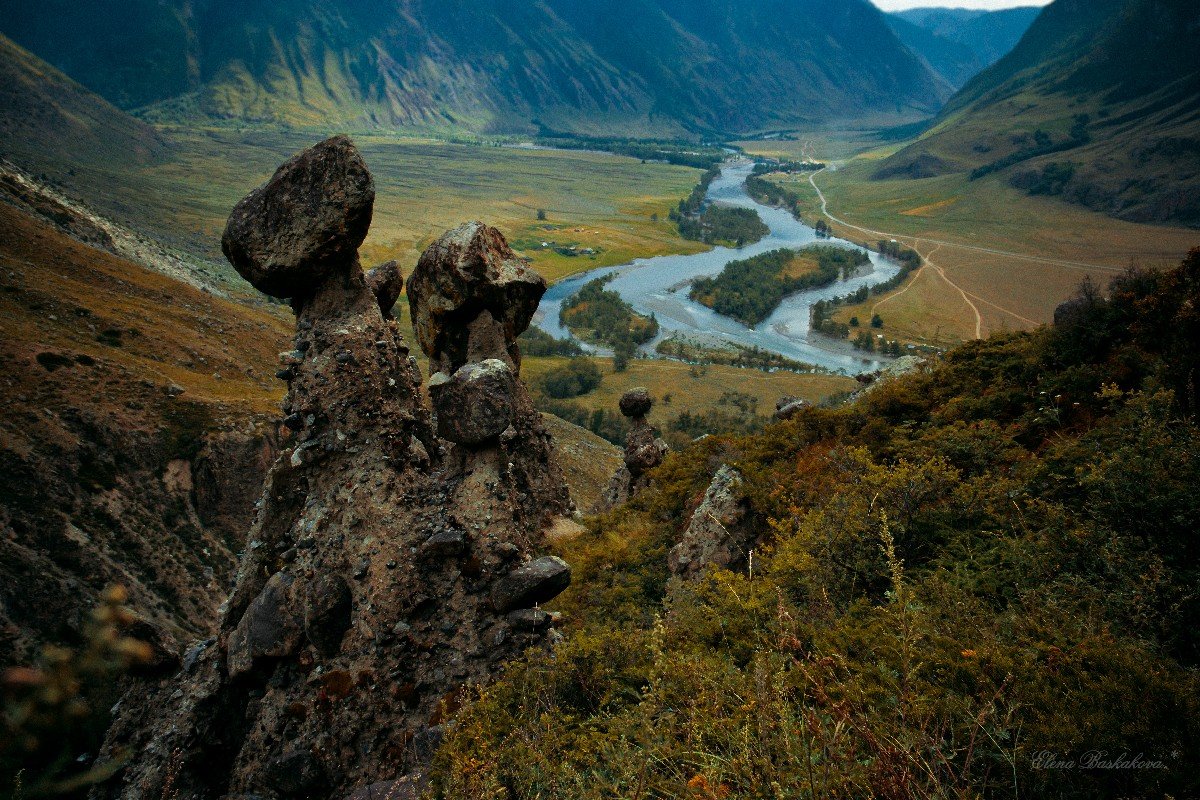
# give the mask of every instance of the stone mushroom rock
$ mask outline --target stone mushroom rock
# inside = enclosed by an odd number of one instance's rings
[[[429,381],[429,390],[437,420],[438,435],[457,444],[477,446],[496,439],[509,427],[513,419],[515,407],[516,376],[506,362],[496,359],[464,364],[451,377],[439,372]]]
[[[505,662],[533,647],[551,647],[554,634],[541,615],[511,613],[554,596],[569,582],[569,569],[558,559],[538,559],[548,518],[567,506],[566,486],[554,468],[551,443],[510,364],[484,359],[451,371],[439,403],[464,433],[453,438],[485,442],[466,456],[476,459],[467,473],[454,468],[424,403],[419,373],[396,320],[386,320],[352,250],[366,232],[362,205],[346,201],[354,187],[370,186],[369,174],[357,175],[348,141],[332,139],[284,166],[273,181],[239,205],[227,244],[248,273],[293,300],[297,328],[280,377],[289,385],[281,410],[291,432],[267,475],[233,585],[205,645],[189,648],[181,673],[142,684],[122,701],[99,760],[114,767],[114,777],[91,789],[93,798],[356,797],[381,785],[420,787],[423,772],[441,736],[444,698],[487,682]],[[452,315],[441,322],[466,329],[483,314],[482,305],[473,319]],[[495,403],[484,387],[511,388],[512,400]],[[489,305],[493,320],[515,320],[510,308]]]
[[[422,255],[407,284],[414,330],[418,343],[440,371],[452,372],[469,360],[470,327],[486,310],[494,322],[506,347],[511,347],[519,335],[526,330],[546,289],[546,281],[516,255],[498,230],[479,222],[471,222],[449,231],[433,243]],[[488,353],[488,357],[502,357],[500,353]]]
[[[649,484],[648,472],[661,464],[669,451],[668,445],[657,436],[645,417],[653,407],[653,400],[647,389],[638,387],[627,391],[619,401],[619,407],[623,415],[631,419],[631,427],[627,436],[624,454],[624,465],[614,473],[593,511],[602,512],[612,509],[628,501]]]
[[[367,272],[365,277],[368,286],[377,299],[384,319],[392,319],[392,310],[403,291],[404,285],[404,277],[398,263],[394,260],[378,265]]]
[[[374,182],[359,152],[347,136],[335,136],[298,154],[280,167],[268,182],[252,192],[234,207],[222,239],[222,250],[239,273],[256,288],[269,295],[286,298],[308,296],[329,276],[348,269],[357,262],[357,250],[369,230],[375,195]]]
[[[682,537],[668,554],[668,566],[673,574],[688,578],[699,577],[709,565],[729,569],[739,569],[747,563],[751,540],[741,524],[748,516],[748,505],[743,487],[744,479],[736,469],[723,465],[715,474],[701,502],[696,508]]]

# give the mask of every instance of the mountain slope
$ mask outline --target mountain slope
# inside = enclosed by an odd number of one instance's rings
[[[967,172],[974,180],[997,172],[1030,193],[1052,195],[1134,221],[1167,222],[1200,226],[1200,65],[1193,56],[1200,44],[1200,12],[1190,0],[1058,0],[1046,8],[1012,52],[969,82],[945,107],[935,125],[919,140],[884,162],[876,178]]]
[[[0,34],[0,152],[27,167],[51,171],[64,164],[111,160],[134,162],[151,157],[164,149],[164,142],[151,127],[124,113]]]
[[[1041,10],[1030,6],[989,12],[961,9],[921,8],[887,14],[888,24],[906,46],[925,59],[934,71],[956,89],[961,87],[972,77],[1011,51]]]
[[[746,132],[842,118],[910,118],[933,112],[950,92],[888,29],[883,15],[865,0],[847,0],[832,8],[817,0],[702,0],[616,0],[601,7],[592,0],[485,0],[469,3],[458,0],[349,0],[335,5],[304,0],[233,2],[229,0],[135,0],[112,13],[127,24],[86,23],[113,2],[0,0],[0,25],[11,36],[125,108],[152,106],[151,118],[209,117],[306,125],[449,127],[486,131],[564,130],[573,132],[660,133]],[[144,23],[126,17],[144,15]]]

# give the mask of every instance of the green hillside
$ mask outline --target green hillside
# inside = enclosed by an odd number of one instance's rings
[[[1011,51],[1041,10],[1035,7],[1020,7],[995,11],[983,11],[954,8],[919,8],[887,14],[888,23],[903,43],[925,60],[935,72],[956,89],[960,88],[972,77]]]
[[[1190,0],[1058,0],[1046,8],[1012,52],[969,82],[948,104],[927,134],[882,163],[875,176],[880,179],[925,177],[952,172],[967,172],[973,180],[995,172],[1005,175],[1012,184],[1033,194],[1054,196],[1132,221],[1200,225],[1200,63],[1194,58],[1200,43],[1200,16]]]
[[[865,0],[848,0],[833,7],[817,0],[702,0],[627,0],[603,6],[580,0],[449,2],[442,0],[351,0],[333,5],[302,0],[111,2],[1,0],[0,29],[123,108],[140,108],[152,120],[210,119],[295,125],[521,132],[555,131],[592,134],[693,136],[713,132],[751,132],[850,118],[892,121],[932,114],[949,93],[945,87],[890,31],[882,14]]]

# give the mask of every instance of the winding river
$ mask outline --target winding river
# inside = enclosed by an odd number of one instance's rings
[[[849,375],[877,370],[887,359],[855,350],[850,343],[815,334],[810,329],[810,310],[813,303],[885,281],[896,275],[900,266],[870,252],[871,267],[822,289],[799,292],[786,298],[771,316],[751,329],[688,298],[688,285],[694,278],[718,274],[728,262],[780,248],[799,248],[816,242],[856,247],[840,239],[819,240],[814,230],[795,219],[789,211],[760,204],[746,193],[745,182],[754,164],[744,159],[727,163],[720,176],[711,183],[706,197],[712,202],[755,209],[771,232],[760,241],[741,248],[717,247],[709,251],[690,255],[671,255],[636,260],[628,264],[591,270],[553,284],[543,296],[534,323],[557,338],[571,336],[558,320],[562,302],[577,292],[588,281],[613,273],[615,277],[606,287],[619,293],[639,314],[656,316],[661,328],[660,337],[642,349],[653,356],[655,343],[676,333],[694,340],[735,343],[776,352],[793,359]]]

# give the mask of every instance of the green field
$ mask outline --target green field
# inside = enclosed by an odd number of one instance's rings
[[[362,134],[354,137],[375,177],[377,190],[374,224],[362,251],[366,265],[395,257],[409,270],[424,247],[442,232],[474,218],[499,227],[550,281],[586,269],[626,262],[637,257],[702,250],[706,246],[681,239],[666,214],[693,189],[701,170],[588,151],[537,150]],[[283,132],[171,128],[163,130],[172,145],[168,156],[131,174],[126,168],[97,163],[75,168],[70,189],[89,198],[102,212],[178,248],[207,258],[223,278],[233,277],[220,254],[219,239],[231,207],[293,153],[318,141],[318,135]],[[592,254],[562,255],[572,247]],[[546,220],[538,221],[538,210],[545,210]]]

